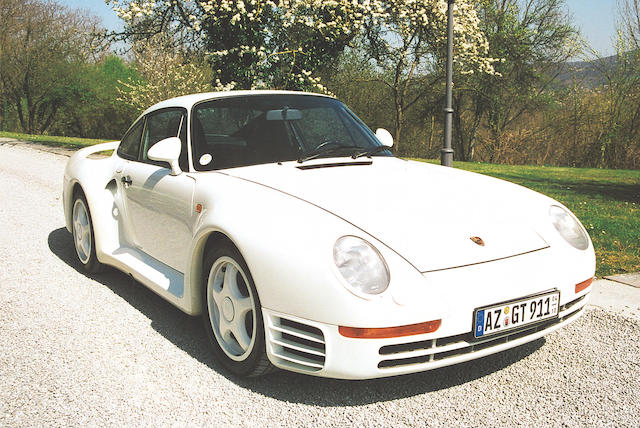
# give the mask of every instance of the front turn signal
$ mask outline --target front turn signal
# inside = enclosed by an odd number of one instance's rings
[[[435,332],[441,326],[441,319],[420,323],[402,326],[378,328],[363,328],[339,326],[339,332],[342,336],[352,338],[374,339],[383,338],[390,338],[399,337],[422,334]]]
[[[575,285],[575,293],[579,293],[581,291],[585,289],[591,285],[593,281],[593,278],[589,278],[591,279],[586,280]]]

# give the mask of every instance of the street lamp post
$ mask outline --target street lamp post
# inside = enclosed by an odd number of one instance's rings
[[[452,105],[452,85],[453,63],[453,8],[455,0],[448,0],[447,17],[447,51],[446,74],[446,105],[444,109],[445,117],[445,122],[443,148],[441,150],[441,165],[446,166],[452,166],[453,156],[453,151],[451,143],[452,123],[453,110]]]

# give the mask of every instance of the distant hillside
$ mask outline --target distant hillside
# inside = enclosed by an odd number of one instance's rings
[[[605,58],[589,61],[583,61],[569,62],[564,64],[560,73],[557,78],[559,86],[571,86],[574,82],[588,87],[592,87],[600,85],[604,83],[602,76],[602,70],[610,69],[615,66],[617,59],[616,54]]]

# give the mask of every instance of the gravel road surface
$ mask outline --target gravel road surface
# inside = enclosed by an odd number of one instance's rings
[[[505,426],[640,426],[640,320],[593,307],[573,325],[525,346],[472,362],[415,375],[359,382],[329,380],[281,372],[253,380],[240,380],[223,371],[210,355],[199,320],[187,316],[115,269],[91,277],[80,272],[70,236],[64,227],[60,197],[65,156],[9,144],[0,145],[0,421],[0,426],[222,426]]]

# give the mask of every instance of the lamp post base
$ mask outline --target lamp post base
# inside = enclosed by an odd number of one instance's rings
[[[450,167],[452,166],[454,149],[449,148],[445,148],[441,149],[441,165],[445,166]]]

